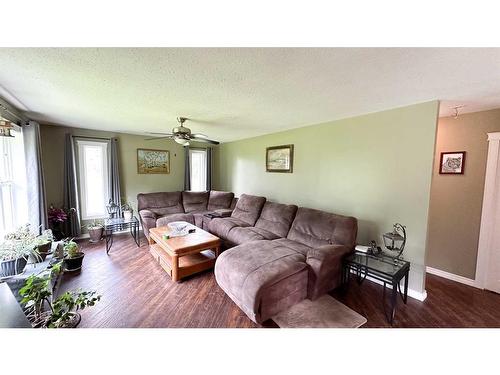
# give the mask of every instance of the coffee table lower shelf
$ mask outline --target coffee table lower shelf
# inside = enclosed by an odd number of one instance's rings
[[[149,247],[149,251],[154,258],[169,275],[173,281],[180,281],[182,278],[214,267],[216,259],[216,253],[212,250],[208,250],[198,251],[194,253],[181,256],[177,258],[178,264],[176,268],[173,264],[174,260],[159,244],[151,244]]]

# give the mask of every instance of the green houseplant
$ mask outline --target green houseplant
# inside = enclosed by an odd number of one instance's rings
[[[25,285],[20,290],[20,294],[23,298],[21,301],[28,313],[27,315],[34,327],[53,328],[74,328],[80,323],[81,317],[78,311],[94,305],[102,297],[95,291],[68,291],[53,300],[52,281],[52,277],[61,271],[61,261],[53,266],[52,270],[46,270],[41,273],[36,275],[32,275],[26,279]]]
[[[43,231],[41,235],[35,237],[33,241],[36,255],[30,256],[30,261],[36,262],[43,261],[51,251],[52,243],[54,239],[51,228]]]
[[[126,202],[121,206],[121,210],[123,213],[123,215],[124,219],[128,220],[132,219],[133,214],[134,210],[133,207],[133,203],[128,201],[124,201]]]
[[[64,257],[64,266],[67,271],[76,271],[81,269],[83,260],[85,254],[81,250],[78,244],[72,240],[70,240],[65,243],[63,248],[65,256]]]
[[[96,243],[100,241],[102,239],[104,226],[101,220],[98,220],[94,219],[86,225],[85,226],[88,231],[90,238],[90,242],[92,243]]]

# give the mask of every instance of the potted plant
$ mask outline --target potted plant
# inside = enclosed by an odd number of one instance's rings
[[[76,271],[81,269],[83,260],[85,254],[81,251],[79,245],[72,240],[68,240],[64,245],[64,251],[65,255],[64,260],[65,269],[68,271]]]
[[[60,272],[61,266],[61,262],[53,266],[52,270],[46,270],[37,275],[32,275],[26,279],[25,285],[21,288],[19,292],[22,297],[21,303],[25,305],[25,309],[29,312],[27,315],[34,327],[53,328],[75,328],[81,322],[81,317],[78,311],[94,305],[102,297],[94,291],[68,291],[63,294],[54,300],[51,285],[52,278],[55,274]]]
[[[28,245],[24,243],[20,242],[8,241],[4,241],[0,246],[0,277],[8,277],[16,275],[22,273],[27,263],[28,257],[32,253],[33,249],[30,244]]]
[[[104,227],[102,221],[98,220],[93,220],[88,224],[86,225],[90,238],[90,243],[95,243],[99,242],[102,238],[103,232]]]
[[[61,208],[56,208],[52,204],[48,210],[48,220],[52,229],[54,237],[58,240],[62,240],[64,237],[63,229],[62,227],[63,223],[67,221],[68,217],[67,213]]]
[[[53,235],[51,229],[48,229],[43,231],[41,235],[37,236],[34,240],[34,244],[36,255],[31,255],[29,259],[33,262],[37,262],[44,261],[49,253],[51,252],[52,244],[53,239],[54,241]]]
[[[13,276],[17,274],[22,273],[27,263],[28,257],[31,255],[36,255],[34,248],[34,240],[36,236],[31,232],[29,224],[20,227],[15,231],[10,233],[5,236],[5,241],[0,246],[0,277],[6,277]]]
[[[123,216],[125,220],[131,220],[133,215],[134,210],[133,209],[133,203],[131,202],[125,201],[125,202],[121,207],[122,213],[123,211]]]

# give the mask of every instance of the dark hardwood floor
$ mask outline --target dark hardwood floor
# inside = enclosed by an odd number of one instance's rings
[[[191,277],[180,283],[174,283],[153,259],[149,252],[145,237],[141,238],[141,247],[137,248],[129,234],[115,235],[115,241],[108,257],[105,252],[104,243],[92,244],[85,240],[80,241],[86,254],[82,271],[77,274],[64,274],[61,290],[81,288],[97,290],[103,297],[96,306],[82,311],[81,327],[257,327],[232,301],[217,285],[212,270]],[[393,327],[500,327],[500,295],[467,286],[428,274],[426,289],[429,297],[423,303],[409,297],[407,306],[400,299]],[[334,290],[331,295],[368,319],[364,327],[389,327],[382,309],[382,286],[368,281],[360,286],[353,280],[346,295]],[[274,322],[267,322],[264,326],[275,327]]]

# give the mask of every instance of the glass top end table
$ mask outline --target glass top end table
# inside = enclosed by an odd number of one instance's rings
[[[104,220],[104,228],[106,243],[106,252],[108,255],[113,243],[113,232],[123,231],[129,229],[131,234],[134,239],[136,243],[137,247],[140,247],[139,228],[139,222],[137,217],[133,216],[129,219],[121,218],[108,218]]]
[[[345,291],[347,289],[351,273],[355,275],[359,284],[365,280],[367,276],[383,283],[383,300],[384,312],[391,326],[395,316],[398,292],[404,303],[407,303],[410,262],[400,258],[394,258],[383,253],[379,254],[369,254],[356,251],[345,258],[343,262],[342,279],[342,284]],[[392,286],[391,305],[391,309],[388,316],[385,306],[385,296],[387,283]],[[401,282],[404,278],[404,286],[401,291]]]

